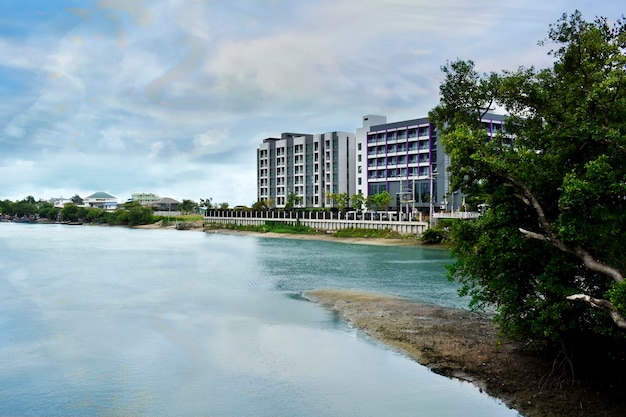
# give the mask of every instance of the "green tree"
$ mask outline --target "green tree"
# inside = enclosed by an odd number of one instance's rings
[[[295,207],[301,205],[303,200],[301,196],[300,196],[296,193],[292,191],[288,195],[287,200],[285,206],[285,210],[291,210]]]
[[[78,212],[78,206],[77,206],[73,203],[66,203],[61,211],[61,220],[66,221],[77,221],[79,217]]]
[[[0,201],[0,213],[6,215],[12,215],[13,213],[13,202],[7,199]]]
[[[376,210],[386,210],[389,206],[392,199],[391,194],[387,191],[383,191],[377,194],[368,196],[366,203],[366,205],[369,209]]]
[[[122,221],[131,226],[141,225],[145,224],[149,224],[153,222],[153,212],[150,208],[146,207],[136,204],[127,209],[127,215],[125,215],[121,221]]]
[[[350,203],[350,199],[347,193],[343,192],[344,193],[332,193],[328,194],[328,198],[334,203],[334,207],[336,207],[340,212],[345,213],[346,210]]]
[[[350,198],[350,206],[355,210],[358,212],[361,212],[365,203],[365,197],[360,193],[356,193],[358,194],[353,194]]]
[[[616,327],[626,329],[626,285],[624,281],[626,265],[626,152],[626,31],[623,17],[612,26],[602,17],[588,23],[576,12],[563,17],[549,28],[547,41],[557,46],[550,53],[554,58],[553,66],[547,69],[521,68],[496,74],[478,74],[472,61],[456,61],[443,66],[444,80],[440,88],[440,104],[429,114],[438,127],[445,150],[450,156],[451,187],[483,199],[489,209],[476,221],[456,222],[451,230],[450,247],[455,259],[448,276],[462,282],[462,294],[470,294],[472,307],[495,306],[497,319],[505,334],[548,341],[573,343],[593,337],[610,337],[614,342],[624,337],[626,332],[615,332]],[[504,132],[490,137],[480,121],[483,115],[496,105],[508,111]]]
[[[223,202],[219,204],[219,209],[222,210],[228,210],[229,206],[229,203],[227,202]]]
[[[29,198],[16,202],[11,206],[12,210],[11,214],[15,215],[19,217],[28,216],[34,215],[37,211],[37,207],[34,202],[34,198],[30,197]]]
[[[92,208],[87,209],[87,212],[85,216],[85,220],[92,223],[99,223],[103,221],[104,221],[104,210],[96,207],[92,207]]]
[[[84,202],[84,200],[77,194],[71,198],[71,200],[74,204],[79,206],[83,204]]]
[[[183,213],[188,213],[195,212],[198,208],[198,204],[191,200],[185,199],[184,198],[181,204],[180,203],[180,208]]]
[[[55,208],[53,204],[45,202],[38,204],[38,209],[37,213],[41,218],[45,218],[51,220],[56,220],[59,210]]]
[[[207,198],[205,199],[200,199],[200,204],[198,204],[202,207],[207,207],[205,208],[209,210],[213,208],[214,208],[213,201],[212,203],[212,198]]]
[[[275,201],[271,198],[267,199],[259,200],[252,205],[252,210],[258,211],[267,210],[273,207]]]

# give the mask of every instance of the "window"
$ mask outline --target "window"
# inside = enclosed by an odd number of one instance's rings
[[[357,157],[357,161],[360,162],[362,161],[362,156],[360,153]]]
[[[362,144],[360,143],[358,143],[357,146],[358,151],[361,151],[362,149]]]

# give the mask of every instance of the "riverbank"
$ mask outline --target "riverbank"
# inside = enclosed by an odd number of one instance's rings
[[[184,230],[199,231],[203,231],[207,233],[247,236],[301,240],[312,240],[329,241],[343,243],[372,245],[383,246],[410,246],[439,249],[445,249],[442,245],[425,244],[416,238],[398,239],[364,238],[336,237],[331,233],[309,234],[280,233],[270,232],[264,232],[244,231],[233,229],[204,229],[202,222],[195,223],[190,223],[190,227]],[[149,229],[170,229],[175,230],[177,226],[173,223],[163,224],[161,221],[153,224],[134,226],[134,228]]]
[[[602,385],[602,381],[581,379],[573,386],[553,386],[545,383],[552,370],[552,359],[534,355],[525,351],[523,345],[518,342],[500,340],[491,316],[470,311],[445,308],[384,295],[333,289],[321,289],[304,293],[304,297],[321,304],[337,313],[343,320],[380,342],[397,350],[426,366],[438,374],[471,382],[489,395],[501,400],[510,407],[529,417],[567,416],[622,417],[626,414],[626,402],[618,389]]]
[[[303,296],[334,311],[346,322],[380,342],[393,348],[442,375],[471,382],[482,390],[528,417],[567,416],[592,417],[621,417],[626,415],[626,400],[621,397],[621,390],[604,384],[600,379],[578,379],[574,386],[554,384],[550,380],[554,358],[540,357],[526,351],[521,343],[500,340],[491,316],[464,310],[459,310],[424,304],[389,296],[341,290],[325,289],[306,292]],[[306,235],[249,232],[225,229],[205,231],[209,233],[293,239],[322,240],[356,244],[410,246],[446,249],[441,246],[424,245],[415,239],[365,239],[335,238],[332,234]]]

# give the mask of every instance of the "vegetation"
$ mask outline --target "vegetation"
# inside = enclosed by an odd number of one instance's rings
[[[350,196],[350,206],[355,210],[360,213],[365,205],[366,199],[361,193],[357,193]]]
[[[211,229],[220,229],[235,230],[256,232],[263,233],[271,232],[274,233],[299,234],[317,234],[318,232],[314,229],[307,226],[301,225],[298,220],[295,225],[293,225],[283,222],[265,222],[265,224],[257,226],[253,226],[230,224],[210,224],[206,225],[206,228]]]
[[[327,194],[327,198],[328,202],[334,202],[334,207],[340,211],[341,213],[345,213],[350,203],[350,198],[347,192],[342,193],[331,193]]]
[[[383,192],[373,195],[368,196],[365,204],[368,209],[373,210],[385,210],[389,207],[392,197],[388,191],[383,191]]]
[[[271,209],[274,205],[274,200],[271,198],[267,199],[259,200],[252,205],[252,210],[257,211],[263,211]]]
[[[194,213],[198,211],[199,207],[198,203],[188,199],[183,199],[182,203],[179,206],[180,212],[181,210],[184,214],[193,213]]]
[[[374,229],[352,228],[336,230],[333,234],[334,237],[343,238],[366,238],[389,239],[406,239],[415,238],[415,236],[411,236],[403,235],[389,229]]]
[[[285,210],[291,210],[298,206],[302,205],[303,198],[296,193],[291,191],[288,195],[287,200],[285,204]]]
[[[478,220],[457,222],[451,229],[450,247],[455,259],[448,276],[463,283],[462,294],[470,294],[472,307],[494,306],[497,312],[497,321],[504,334],[547,342],[551,346],[560,346],[570,360],[572,349],[578,349],[576,357],[583,358],[587,349],[595,347],[595,357],[607,356],[622,357],[626,330],[626,282],[626,163],[626,29],[624,18],[611,25],[602,17],[588,23],[576,12],[550,26],[547,42],[556,46],[550,53],[554,58],[553,67],[541,70],[527,68],[488,74],[477,74],[472,61],[452,61],[442,68],[445,78],[440,88],[440,104],[429,114],[436,122],[445,150],[451,157],[452,188],[482,199],[488,208]],[[480,119],[496,105],[504,108],[511,115],[506,119],[505,130],[490,138]]]
[[[424,231],[420,237],[421,241],[427,244],[438,244],[445,243],[449,238],[451,228],[456,221],[452,219],[440,219],[434,227],[429,228]]]

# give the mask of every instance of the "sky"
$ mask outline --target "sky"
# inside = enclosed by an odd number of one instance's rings
[[[0,200],[16,201],[32,196],[38,199],[85,197],[102,190],[124,203],[135,193],[153,193],[181,201],[211,198],[214,203],[251,206],[256,200],[256,149],[265,137],[280,137],[281,132],[318,133],[337,131],[353,132],[362,125],[362,116],[370,114],[384,115],[391,122],[423,117],[437,104],[442,65],[457,59],[473,60],[479,73],[526,67],[544,68],[551,66],[550,45],[538,46],[547,36],[548,28],[564,14],[580,10],[587,21],[601,15],[613,22],[624,13],[622,2],[606,0],[212,0],[0,0]]]

